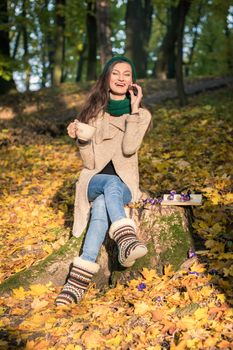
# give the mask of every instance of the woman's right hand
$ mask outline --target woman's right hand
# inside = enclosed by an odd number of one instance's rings
[[[72,138],[76,138],[77,136],[78,124],[78,120],[74,120],[76,121],[70,123],[67,128],[68,135]]]

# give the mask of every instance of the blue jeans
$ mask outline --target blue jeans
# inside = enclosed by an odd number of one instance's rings
[[[88,229],[86,235],[82,255],[79,257],[89,261],[95,262],[102,244],[104,240],[110,224],[118,220],[126,217],[124,206],[131,201],[131,193],[127,185],[116,175],[98,174],[91,179],[88,188],[88,198],[90,202],[93,202],[91,212],[91,217]]]

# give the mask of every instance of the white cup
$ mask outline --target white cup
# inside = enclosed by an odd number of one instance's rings
[[[87,141],[91,139],[92,139],[93,136],[96,130],[97,129],[93,126],[89,125],[85,123],[80,122],[77,120],[76,119],[77,133],[76,131],[77,136],[80,140]]]

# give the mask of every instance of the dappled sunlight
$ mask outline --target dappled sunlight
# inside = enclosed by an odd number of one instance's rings
[[[233,273],[232,268],[233,255],[232,250],[232,145],[233,129],[231,115],[233,107],[230,88],[217,91],[190,98],[190,105],[181,109],[176,107],[176,101],[169,101],[153,108],[154,128],[146,137],[139,154],[142,187],[159,196],[174,189],[178,192],[190,190],[203,195],[203,205],[193,209],[193,232],[204,241],[205,245],[177,271],[173,273],[171,265],[166,266],[162,276],[157,275],[156,271],[143,269],[139,278],[103,292],[92,287],[79,305],[73,305],[56,308],[53,303],[60,289],[51,285],[33,285],[27,290],[22,287],[16,288],[0,299],[0,323],[2,338],[0,345],[4,348],[35,349],[66,350],[99,349],[180,349],[231,349],[233,312],[229,305],[233,303],[232,284]],[[82,166],[74,141],[54,130],[53,137],[48,133],[39,134],[36,130],[41,127],[36,115],[30,115],[30,122],[20,123],[21,119],[17,122],[17,131],[7,123],[0,136],[1,143],[1,238],[0,243],[1,265],[1,281],[43,259],[61,247],[70,237],[73,216],[74,186]],[[72,108],[72,97],[66,108]],[[35,132],[30,132],[32,124]]]

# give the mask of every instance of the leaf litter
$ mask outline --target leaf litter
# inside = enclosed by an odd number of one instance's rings
[[[233,128],[231,114],[233,105],[229,88],[193,97],[189,106],[179,110],[172,101],[156,106],[153,111],[154,128],[147,137],[140,151],[141,185],[159,195],[173,189],[178,191],[190,189],[194,193],[202,193],[204,197],[203,207],[193,209],[194,218],[193,229],[205,242],[205,248],[197,252],[198,260],[194,257],[191,265],[174,272],[171,266],[166,266],[162,277],[154,270],[142,269],[140,278],[108,290],[104,295],[92,286],[80,304],[56,308],[53,301],[60,290],[52,285],[31,285],[29,291],[20,286],[6,296],[0,297],[0,349],[59,349],[64,350],[99,349],[172,349],[233,349],[233,329],[232,254],[232,161],[233,155],[232,148]],[[2,281],[18,271],[24,269],[47,256],[66,242],[69,237],[69,231],[64,222],[73,222],[69,212],[73,202],[73,186],[82,165],[75,148],[64,135],[55,139],[47,135],[27,135],[27,142],[10,142],[1,149],[1,232],[1,272],[0,277]],[[11,138],[12,132],[8,126],[3,128],[1,138]]]

